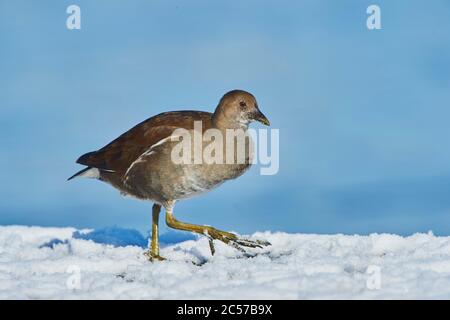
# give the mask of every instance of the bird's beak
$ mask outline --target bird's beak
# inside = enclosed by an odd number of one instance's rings
[[[270,122],[262,112],[258,109],[254,117],[254,120],[258,121],[267,126],[270,126]]]

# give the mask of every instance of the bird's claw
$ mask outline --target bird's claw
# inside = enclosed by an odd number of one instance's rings
[[[218,230],[214,228],[209,228],[206,233],[206,235],[209,239],[209,244],[212,256],[215,252],[215,248],[212,240],[218,240],[224,243],[233,247],[243,253],[247,254],[246,250],[242,247],[257,248],[262,248],[265,246],[272,245],[268,241],[260,240],[252,240],[244,238],[240,238],[236,235],[232,233],[227,232]]]
[[[149,261],[153,262],[158,261],[163,261],[167,259],[163,257],[158,254],[155,254],[150,251],[152,250],[147,250],[149,251],[144,252],[144,256],[146,256],[147,257]]]

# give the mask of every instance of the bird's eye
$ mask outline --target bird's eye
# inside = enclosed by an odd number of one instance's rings
[[[244,108],[245,106],[246,108],[246,103],[243,101],[240,102],[240,107]]]

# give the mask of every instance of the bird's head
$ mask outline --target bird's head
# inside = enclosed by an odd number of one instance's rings
[[[251,93],[241,90],[234,90],[225,94],[221,99],[215,111],[214,116],[215,120],[224,125],[231,128],[234,127],[247,127],[250,122],[257,121],[269,126],[270,122],[259,109],[256,99]]]

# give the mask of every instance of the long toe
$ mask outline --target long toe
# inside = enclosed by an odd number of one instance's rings
[[[253,247],[257,247],[262,248],[262,247],[271,245],[271,243],[267,241],[263,240],[252,240],[245,238],[239,238],[235,240],[235,241],[244,246]]]
[[[244,238],[238,238],[234,240],[231,241],[235,244],[239,246],[247,247],[252,248],[261,248],[261,249],[265,246],[271,245],[269,242],[260,240],[252,240]]]
[[[212,256],[215,251],[212,239],[213,240],[218,240],[224,242],[224,243],[233,247],[241,252],[246,253],[245,249],[242,247],[257,248],[262,248],[265,246],[272,245],[268,241],[260,240],[252,240],[244,238],[241,238],[234,234],[216,229],[211,227],[207,230],[206,234],[210,240],[209,242]]]

